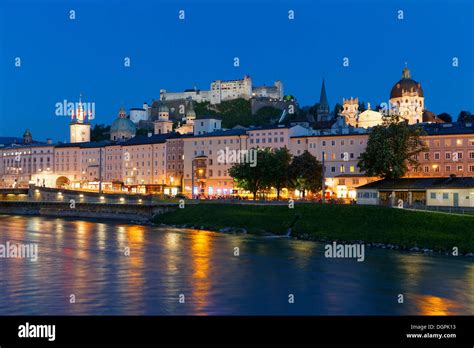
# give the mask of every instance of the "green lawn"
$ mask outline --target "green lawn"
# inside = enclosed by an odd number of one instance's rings
[[[362,240],[368,243],[388,243],[403,246],[415,246],[439,250],[451,250],[455,245],[462,252],[474,252],[474,217],[424,212],[417,212],[398,209],[374,206],[305,204],[295,205],[294,209],[290,209],[286,206],[251,205],[213,204],[200,204],[187,204],[185,208],[157,216],[153,222],[174,225],[189,224],[195,226],[203,226],[207,228],[217,230],[224,227],[244,228],[250,233],[270,232],[276,234],[285,234],[296,214],[300,216],[293,229],[293,236],[299,236],[308,239],[322,239],[348,241]]]

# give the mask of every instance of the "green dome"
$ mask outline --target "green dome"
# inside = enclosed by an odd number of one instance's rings
[[[160,113],[164,112],[169,113],[169,109],[167,105],[163,102],[161,102],[159,106],[159,110],[158,108],[159,113]]]
[[[112,124],[110,130],[111,133],[120,132],[128,132],[134,134],[136,133],[136,127],[134,123],[129,119],[125,118],[120,118],[119,116]]]

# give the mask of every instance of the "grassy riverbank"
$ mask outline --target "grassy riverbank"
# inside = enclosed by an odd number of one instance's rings
[[[189,204],[183,209],[157,216],[153,222],[171,225],[182,225],[203,226],[208,229],[217,230],[227,227],[244,228],[250,233],[259,233],[265,231],[280,235],[285,233],[298,214],[299,218],[294,226],[292,235],[300,238],[317,240],[319,239],[349,241],[362,240],[367,243],[377,243],[392,244],[400,246],[415,246],[437,250],[451,250],[455,245],[462,252],[474,252],[474,217],[425,212],[417,212],[398,209],[373,206],[300,204],[291,209],[286,206],[213,204],[202,203],[193,205]]]

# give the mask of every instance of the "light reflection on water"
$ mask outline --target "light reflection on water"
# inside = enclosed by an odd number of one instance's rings
[[[0,216],[0,242],[35,243],[39,244],[39,259],[36,263],[22,259],[0,259],[0,314],[17,315],[141,314],[162,315],[182,314],[199,315],[268,315],[275,314],[286,315],[311,314],[318,315],[411,314],[434,315],[474,314],[474,264],[471,259],[403,253],[394,251],[367,249],[365,262],[360,263],[353,260],[325,259],[322,245],[318,243],[281,239],[225,235],[206,231],[169,229],[110,222],[79,221],[38,217]],[[295,304],[288,304],[288,294],[295,294]],[[404,304],[397,303],[398,294],[404,294]],[[185,295],[185,303],[179,303],[180,294]],[[70,295],[75,295],[76,303],[70,303]],[[234,256],[235,247],[239,248],[240,256]]]

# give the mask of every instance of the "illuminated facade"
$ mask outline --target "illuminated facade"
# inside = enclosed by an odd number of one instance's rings
[[[88,118],[90,119],[94,117],[90,112],[88,116],[84,109],[83,104],[81,99],[80,99],[76,109],[72,111],[70,127],[70,143],[81,143],[90,141],[90,123],[88,122]]]

